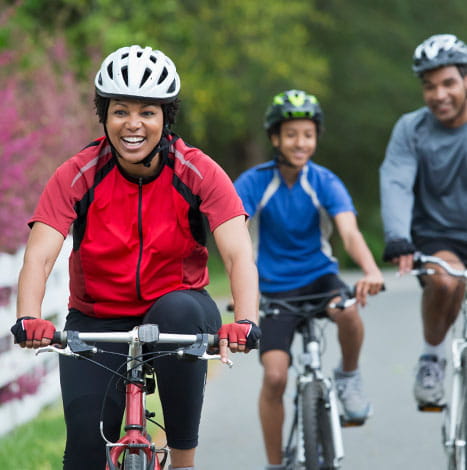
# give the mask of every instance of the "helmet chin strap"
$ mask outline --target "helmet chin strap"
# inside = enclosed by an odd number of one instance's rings
[[[159,142],[147,156],[142,160],[133,164],[138,165],[142,164],[146,167],[150,167],[152,161],[155,156],[160,152],[166,149],[170,146],[170,142],[168,138],[167,138],[169,133],[168,128],[164,127],[163,132],[161,138]]]
[[[294,165],[281,154],[280,151],[278,151],[275,156],[274,158],[278,166],[287,166],[287,167],[296,169],[298,167]]]

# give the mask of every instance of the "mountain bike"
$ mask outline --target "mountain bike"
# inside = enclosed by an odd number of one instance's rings
[[[293,417],[284,452],[285,463],[287,470],[307,470],[336,469],[340,468],[344,453],[341,426],[361,425],[364,421],[350,422],[340,416],[335,387],[332,379],[326,376],[322,370],[321,357],[324,352],[323,329],[320,319],[330,320],[325,314],[327,307],[344,309],[354,304],[357,300],[344,290],[337,290],[323,294],[294,297],[284,299],[261,297],[260,314],[266,316],[273,316],[284,310],[301,318],[296,330],[302,337],[302,348],[300,353],[295,356],[293,363],[297,373],[295,391]],[[338,301],[332,300],[339,297]]]
[[[460,335],[456,335],[455,330],[451,348],[451,357],[453,372],[451,398],[449,403],[438,406],[430,406],[428,411],[437,411],[444,412],[444,418],[442,428],[442,440],[447,456],[449,470],[467,470],[467,456],[466,452],[467,434],[467,296],[464,295],[464,300],[461,307],[462,331]],[[414,268],[411,273],[418,276],[423,275],[449,275],[465,283],[467,279],[467,270],[455,270],[445,261],[437,257],[425,255],[421,253],[414,253]],[[442,268],[442,272],[429,266],[436,265]]]
[[[218,340],[217,335],[203,334],[188,335],[160,333],[157,324],[144,324],[125,332],[90,332],[64,331],[55,333],[52,345],[38,349],[36,353],[53,352],[74,358],[87,360],[103,367],[99,362],[93,360],[92,356],[97,353],[106,353],[106,351],[95,347],[92,342],[101,342],[128,343],[129,347],[128,355],[125,359],[126,372],[111,371],[117,376],[124,380],[126,397],[124,433],[116,443],[108,441],[103,432],[103,422],[100,423],[101,434],[106,444],[106,470],[163,470],[169,452],[166,447],[158,447],[153,443],[146,426],[148,420],[162,428],[163,427],[151,419],[156,415],[146,409],[146,395],[155,393],[155,375],[151,363],[156,357],[171,355],[192,360],[220,359],[219,354],[209,354],[210,348],[217,345]],[[143,350],[145,344],[157,344],[176,345],[180,347],[166,351],[152,351],[148,353]],[[233,366],[229,360],[228,366]]]

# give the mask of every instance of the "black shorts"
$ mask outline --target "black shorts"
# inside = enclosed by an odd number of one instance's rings
[[[452,252],[458,256],[465,266],[467,266],[467,243],[460,240],[440,237],[433,238],[431,237],[424,237],[414,236],[413,239],[417,250],[426,255],[432,255],[438,251],[445,250]]]
[[[102,470],[105,466],[105,444],[99,432],[99,421],[103,416],[104,432],[107,439],[114,441],[118,440],[125,403],[125,390],[121,380],[115,379],[115,375],[86,361],[60,356],[60,377],[67,434],[64,462],[64,470]],[[168,447],[179,449],[190,449],[197,446],[199,425],[206,377],[207,361],[185,361],[172,357],[162,357],[154,361],[157,378],[158,390],[163,410]],[[84,331],[126,331],[142,323],[157,323],[161,332],[191,334],[203,332],[216,333],[222,324],[218,308],[206,291],[183,290],[169,293],[157,300],[144,317],[128,317],[116,319],[104,319],[92,318],[72,310],[67,318],[65,329]],[[97,346],[121,355],[97,354],[94,359],[124,374],[126,369],[126,355],[128,351],[128,344],[101,343]],[[155,419],[161,423],[161,416]]]
[[[300,321],[298,316],[282,311],[273,317],[262,317],[260,321],[262,336],[260,343],[260,355],[271,350],[282,350],[290,354],[290,350],[291,346],[297,326]],[[344,288],[349,289],[347,285],[335,274],[328,274],[319,278],[310,284],[304,287],[285,292],[275,293],[264,293],[269,297],[285,299],[298,296],[316,294],[328,292],[332,290]]]

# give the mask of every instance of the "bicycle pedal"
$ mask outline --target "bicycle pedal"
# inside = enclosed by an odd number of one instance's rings
[[[418,410],[422,412],[441,412],[446,408],[446,404],[444,403],[428,403],[420,404],[419,402],[418,406]]]
[[[340,423],[342,428],[353,427],[358,427],[364,425],[366,421],[366,419],[362,419],[358,420],[346,418],[345,416],[341,415],[340,418]]]

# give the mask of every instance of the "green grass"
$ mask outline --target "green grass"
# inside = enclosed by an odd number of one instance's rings
[[[65,437],[65,425],[63,419],[61,404],[57,404],[47,408],[42,411],[39,417],[21,426],[0,440],[0,468],[8,469],[35,470],[57,470],[62,468],[62,459]]]
[[[65,441],[65,427],[61,403],[60,401],[52,406],[45,408],[38,417],[19,427],[7,436],[0,439],[0,468],[8,470],[58,470],[62,468],[62,460]],[[209,265],[211,280],[208,290],[211,296],[226,298],[229,294],[229,283],[220,258],[215,255],[210,257]],[[156,418],[157,422],[162,422],[162,413],[157,393],[148,398],[148,409],[156,412]],[[153,423],[148,423],[149,432],[158,445],[164,445],[164,435]],[[231,322],[231,314],[226,314],[226,320]]]

